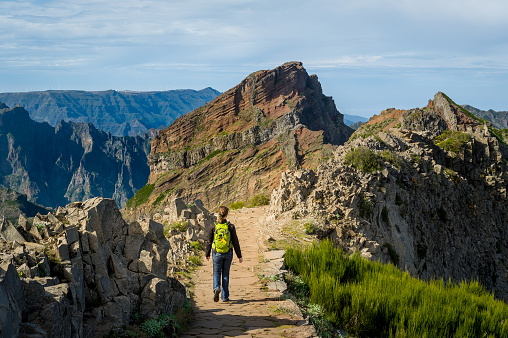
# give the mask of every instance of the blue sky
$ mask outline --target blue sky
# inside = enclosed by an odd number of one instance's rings
[[[508,1],[502,0],[363,0],[349,1],[223,0],[147,1],[117,0],[85,1],[81,0],[9,1],[0,0],[0,92],[60,89],[104,90],[108,89],[131,90],[201,89],[208,86],[224,91],[236,85],[249,74],[260,69],[271,69],[287,61],[302,61],[308,73],[318,75],[325,94],[333,97],[341,113],[370,116],[390,107],[409,108],[425,106],[437,91],[443,91],[459,104],[469,104],[481,109],[508,110]]]

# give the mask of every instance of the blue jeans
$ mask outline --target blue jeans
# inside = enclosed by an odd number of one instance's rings
[[[222,286],[221,295],[222,300],[229,299],[229,277],[230,269],[233,258],[233,250],[226,253],[222,253],[212,252],[213,270],[213,289],[214,291]]]

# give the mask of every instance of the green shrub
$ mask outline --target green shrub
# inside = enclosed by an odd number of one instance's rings
[[[440,135],[435,138],[434,143],[441,148],[448,151],[455,153],[455,154],[462,150],[464,146],[469,140],[469,136],[466,132],[446,130]]]
[[[245,206],[245,202],[239,201],[238,201],[231,203],[231,204],[229,208],[231,210],[235,210],[243,208]]]
[[[384,165],[383,159],[373,151],[367,148],[363,147],[358,147],[350,150],[345,156],[344,163],[353,167],[365,173],[368,173],[378,171],[382,169]]]
[[[179,330],[179,326],[176,320],[174,315],[163,314],[156,318],[150,319],[142,323],[140,327],[147,335],[147,336],[151,338],[155,337],[159,338],[170,337],[176,336],[177,331]]]
[[[169,194],[170,190],[169,190],[162,192],[154,201],[152,204],[153,205],[158,205],[163,202],[167,195]]]
[[[195,242],[191,242],[190,245],[195,251],[204,251],[203,245],[198,241],[193,241]]]
[[[149,197],[153,191],[156,185],[152,184],[148,184],[138,190],[133,197],[128,200],[125,206],[127,208],[136,207],[148,201]]]
[[[181,232],[186,232],[187,228],[187,222],[185,221],[175,221],[164,227],[164,235],[167,237],[169,233],[173,230],[177,230]]]
[[[199,256],[193,255],[189,257],[189,261],[193,264],[197,266],[200,266],[202,263],[201,257]]]
[[[216,150],[206,156],[204,159],[205,161],[208,160],[209,160],[214,157],[222,153],[224,151],[220,150]]]
[[[324,314],[335,326],[347,330],[348,336],[363,337],[508,337],[508,305],[496,299],[477,282],[464,282],[457,284],[450,281],[436,280],[427,282],[414,278],[390,264],[386,265],[362,259],[357,253],[351,258],[335,247],[331,242],[325,241],[306,248],[291,248],[287,250],[285,258],[286,266],[300,277],[304,285],[308,286],[308,296],[311,303],[318,304]],[[288,290],[292,291],[293,286],[288,282]]]
[[[395,167],[399,169],[401,169],[403,161],[402,163],[402,161],[399,157],[392,152],[387,150],[383,150],[381,153],[381,157],[386,161],[393,165]]]
[[[270,203],[270,199],[268,196],[261,194],[257,194],[251,199],[249,207],[254,207],[267,205]]]
[[[305,233],[309,235],[311,235],[315,233],[316,231],[316,225],[312,222],[306,222],[305,224],[304,222]]]

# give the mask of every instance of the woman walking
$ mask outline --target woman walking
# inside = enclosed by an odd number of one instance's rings
[[[224,206],[219,207],[217,222],[208,229],[206,252],[206,260],[210,261],[210,254],[212,251],[213,271],[213,287],[214,301],[218,302],[222,290],[221,299],[226,302],[229,301],[229,278],[230,268],[233,258],[233,248],[239,260],[239,264],[243,261],[237,233],[234,225],[228,222],[226,218],[230,209]]]

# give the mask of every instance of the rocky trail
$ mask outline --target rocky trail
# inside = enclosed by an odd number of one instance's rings
[[[190,330],[184,333],[183,337],[305,337],[311,337],[315,335],[313,327],[308,324],[294,303],[280,298],[281,294],[272,283],[268,283],[268,289],[259,276],[269,276],[277,273],[276,263],[281,261],[280,256],[273,252],[266,252],[259,247],[259,226],[265,218],[267,208],[245,208],[231,213],[227,219],[236,226],[243,255],[243,263],[239,263],[235,255],[232,265],[230,276],[230,302],[214,302],[212,290],[212,262],[204,260],[204,264],[195,273],[193,279],[195,286],[193,300],[193,306],[195,313],[195,320]]]

